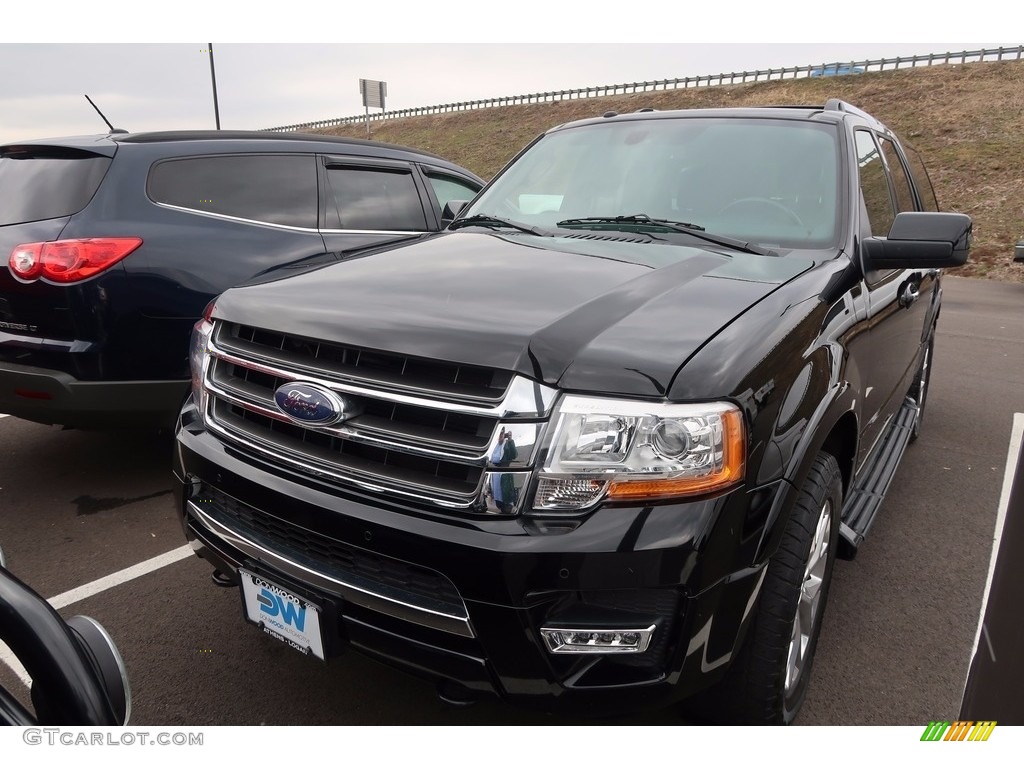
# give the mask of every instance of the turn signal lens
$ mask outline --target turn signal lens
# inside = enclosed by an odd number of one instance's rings
[[[31,281],[41,278],[54,282],[67,284],[81,281],[97,275],[117,263],[138,248],[143,242],[141,238],[101,238],[73,239],[50,242],[21,244],[13,248],[8,261],[9,269],[15,277],[23,281]]]
[[[743,425],[740,413],[736,410],[723,412],[721,416],[720,459],[704,474],[689,477],[646,479],[641,476],[632,476],[628,479],[612,482],[608,490],[608,498],[615,500],[634,500],[668,498],[711,493],[723,490],[742,479],[744,468],[744,456]]]

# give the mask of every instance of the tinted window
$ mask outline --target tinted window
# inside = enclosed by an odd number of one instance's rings
[[[327,174],[329,193],[326,208],[326,229],[425,231],[427,227],[422,203],[411,173],[401,170],[374,169],[362,167],[328,167]]]
[[[910,181],[905,168],[893,143],[884,137],[879,137],[881,145],[894,187],[896,195],[897,208],[899,212],[917,210]]]
[[[938,211],[939,208],[934,190],[924,164],[919,154],[913,148],[904,146],[910,171],[921,200],[922,208],[927,211]]]
[[[25,152],[4,152],[0,157],[0,226],[62,217],[76,213],[85,207],[94,194],[111,162],[110,158],[60,149]]]
[[[445,176],[427,175],[439,203],[440,210],[444,210],[445,205],[452,200],[471,201],[479,191],[479,187],[470,185],[466,182]]]
[[[887,237],[895,216],[884,166],[877,146],[871,134],[866,131],[857,131],[855,135],[858,160],[861,192],[866,208],[872,236]]]
[[[317,226],[317,189],[315,161],[313,155],[237,155],[203,157],[164,161],[154,166],[149,177],[148,194],[154,201],[196,210],[274,224],[313,228]]]

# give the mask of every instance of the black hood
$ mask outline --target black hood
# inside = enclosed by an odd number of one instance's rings
[[[458,232],[365,256],[275,282],[232,289],[219,298],[214,317],[305,337],[427,358],[512,370],[562,388],[651,396],[664,395],[675,372],[698,349],[745,310],[812,265],[811,259],[724,253],[648,240],[646,236],[618,238],[588,234],[555,238]]]

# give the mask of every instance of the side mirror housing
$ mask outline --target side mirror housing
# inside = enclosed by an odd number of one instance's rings
[[[957,213],[931,212],[900,212],[895,218],[887,239],[870,238],[862,241],[862,253],[865,271],[901,269],[931,269],[962,266],[968,259],[973,222],[969,216]]]
[[[451,200],[446,203],[442,212],[442,226],[445,227],[452,222],[469,203],[469,201],[463,200]]]

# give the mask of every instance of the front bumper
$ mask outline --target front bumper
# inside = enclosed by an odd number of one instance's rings
[[[777,487],[736,491],[710,500],[639,508],[599,508],[581,520],[467,517],[425,513],[295,474],[218,441],[194,420],[194,409],[186,406],[178,431],[174,462],[178,506],[186,536],[198,554],[226,574],[244,567],[328,609],[324,611],[325,645],[329,656],[349,647],[433,681],[454,681],[469,689],[548,710],[585,703],[587,712],[612,712],[670,703],[720,680],[740,641],[765,572],[762,564],[750,562]],[[650,648],[639,654],[552,654],[540,636],[541,627],[625,627],[656,626]]]

